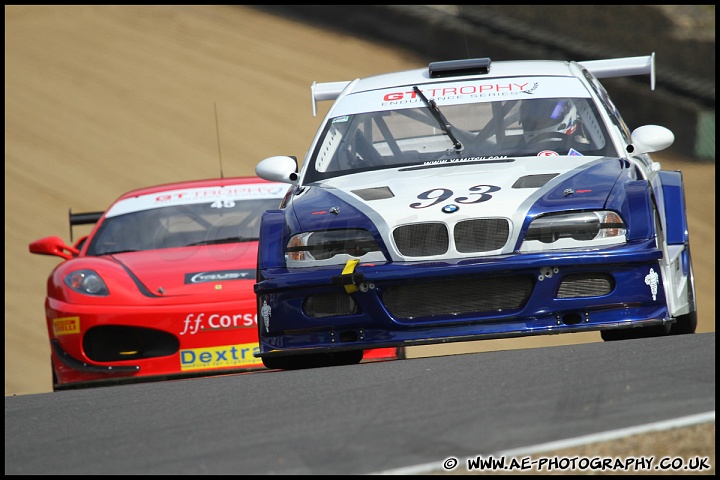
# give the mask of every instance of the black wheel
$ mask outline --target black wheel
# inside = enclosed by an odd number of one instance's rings
[[[671,324],[648,327],[634,327],[622,329],[604,330],[601,331],[601,338],[605,341],[614,341],[664,336],[669,334],[671,329]],[[662,250],[665,257],[667,253],[663,247],[662,236],[662,232],[660,220],[656,210],[654,213],[657,248]]]
[[[676,322],[672,327],[670,333],[671,335],[694,334],[696,330],[697,326],[697,311],[693,311],[687,314],[677,317]]]
[[[54,367],[54,364],[51,356],[51,363],[52,381],[52,385],[53,391],[57,391],[58,389],[58,381],[57,374]]]
[[[665,336],[669,334],[671,330],[671,324],[662,325],[647,327],[639,327],[620,329],[604,330],[600,331],[602,340],[607,341],[614,341],[635,339],[644,338]]]
[[[278,357],[264,358],[262,360],[264,365],[270,369],[296,370],[303,369],[357,364],[362,360],[363,350],[352,350],[348,351],[334,352],[333,353],[294,355]]]

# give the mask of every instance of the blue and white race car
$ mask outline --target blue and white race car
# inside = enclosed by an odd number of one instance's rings
[[[279,208],[263,213],[255,290],[258,302],[259,356],[268,368],[287,369],[359,363],[364,349],[576,332],[599,331],[605,341],[652,336],[695,333],[697,318],[682,172],[665,170],[647,154],[671,146],[675,135],[663,126],[645,125],[631,132],[598,79],[647,74],[654,90],[655,70],[653,55],[592,61],[492,61],[488,58],[434,62],[429,67],[343,82],[312,84],[313,114],[317,101],[334,100],[299,169],[296,157],[274,156],[261,161],[255,169],[259,177],[292,185]]]

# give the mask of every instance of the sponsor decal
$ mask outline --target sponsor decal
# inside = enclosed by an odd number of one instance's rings
[[[456,192],[448,188],[438,187],[422,192],[415,197],[422,201],[409,204],[409,208],[418,209],[426,208],[446,201],[450,199],[456,203],[465,204],[470,204],[481,203],[492,199],[491,193],[501,191],[500,187],[492,185],[476,185],[467,188],[467,191]]]
[[[194,335],[199,332],[204,331],[213,331],[253,327],[257,326],[257,315],[253,313],[235,314],[231,315],[227,314],[215,314],[206,315],[206,313],[200,313],[196,315],[190,312],[183,321],[184,327],[179,335]]]
[[[269,326],[271,314],[271,308],[268,304],[266,298],[265,298],[261,307],[260,312],[266,331],[269,332]]]
[[[560,155],[556,152],[551,150],[545,150],[538,153],[537,156],[558,156]]]
[[[421,92],[429,97],[456,97],[462,95],[476,95],[522,93],[531,94],[538,87],[538,83],[515,83],[510,82],[506,83],[467,84],[461,85],[449,85],[437,87],[428,86]],[[382,100],[387,102],[404,100],[416,98],[417,94],[414,90],[412,91],[387,93]]]
[[[417,85],[424,95],[435,100],[439,106],[519,99],[531,96],[540,98],[571,97],[590,98],[590,93],[578,79],[570,77],[522,77],[507,81],[461,80],[423,85]],[[404,88],[394,87],[390,88],[356,93],[346,96],[336,107],[337,117],[372,111],[419,107],[426,108],[426,106],[418,93],[411,87]]]
[[[237,280],[247,279],[254,280],[255,278],[255,270],[249,269],[242,269],[240,270],[228,270],[204,272],[198,272],[185,274],[185,284],[194,284],[208,282],[213,282]]]
[[[259,353],[259,347],[257,343],[231,345],[180,350],[180,363],[181,371],[189,371],[233,367],[243,367],[262,366],[262,361],[254,357],[254,353]]]
[[[181,189],[160,193],[154,193],[125,199],[112,206],[106,214],[106,218],[126,213],[140,211],[165,206],[188,204],[208,203],[217,208],[231,208],[236,200],[268,198],[283,198],[287,186],[261,183],[259,184],[251,184],[220,186],[213,186]]]
[[[441,159],[426,161],[421,164],[423,165],[439,165],[444,164],[465,163],[469,163],[486,160],[501,160],[508,159],[508,155],[496,155],[492,156],[478,156],[457,158],[447,159]]]
[[[645,284],[649,286],[650,288],[653,300],[654,302],[657,298],[658,287],[659,281],[659,277],[657,273],[651,267],[649,274],[645,278]]]
[[[80,318],[76,316],[77,317],[54,318],[52,326],[54,335],[57,336],[69,334],[75,334],[80,333]]]
[[[220,187],[213,187],[178,190],[160,194],[155,197],[155,203],[162,203],[169,202],[173,203],[187,201],[189,200],[200,199],[204,201],[218,199],[231,198],[235,199],[246,198],[274,196],[283,191],[283,187],[279,187],[272,184],[249,184],[245,185],[240,185]]]

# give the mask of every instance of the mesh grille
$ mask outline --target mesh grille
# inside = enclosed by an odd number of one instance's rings
[[[303,307],[303,312],[308,316],[312,318],[319,318],[342,315],[348,315],[358,313],[357,305],[350,295],[344,293],[340,294],[331,293],[333,294],[322,294],[309,296],[305,301]]]
[[[505,219],[479,219],[464,221],[459,223],[454,227],[454,232],[456,247],[459,252],[465,253],[490,251],[502,248],[506,243],[509,233],[509,222]]]
[[[563,278],[559,287],[556,298],[567,298],[586,297],[601,296],[609,294],[615,287],[614,278],[610,275],[602,273],[580,273],[578,274],[571,274]]]
[[[459,222],[454,228],[455,243],[457,250],[461,253],[485,252],[500,249],[505,245],[509,236],[510,225],[507,219],[475,219]],[[449,247],[449,234],[444,223],[421,223],[402,226],[394,230],[393,236],[398,249],[402,255],[412,257],[442,255],[446,253]]]
[[[447,252],[449,244],[449,237],[447,229],[445,225],[441,223],[424,223],[401,226],[394,230],[393,236],[398,249],[402,255],[409,256],[422,256],[441,255]]]
[[[477,279],[473,278],[450,279],[442,281],[391,287],[384,292],[382,299],[387,309],[394,317],[408,319],[427,316],[442,316],[504,311],[521,308],[528,299],[534,285],[531,277],[501,277]]]

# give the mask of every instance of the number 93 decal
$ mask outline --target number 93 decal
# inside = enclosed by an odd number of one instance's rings
[[[410,204],[410,208],[418,209],[427,208],[450,199],[456,194],[452,190],[444,188],[435,188],[421,193],[416,197],[427,202],[418,202]],[[468,189],[468,196],[458,196],[452,199],[455,202],[463,204],[471,204],[484,202],[490,200],[492,197],[491,193],[499,191],[501,187],[489,185],[476,185]]]

